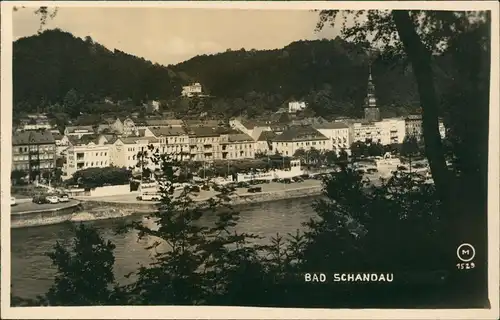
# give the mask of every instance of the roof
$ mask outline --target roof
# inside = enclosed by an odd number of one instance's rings
[[[20,132],[15,132],[12,137],[12,145],[19,145],[40,144],[51,144],[56,143],[53,134],[49,131],[22,131]]]
[[[420,115],[408,115],[406,118],[406,119],[411,120],[421,120],[422,118],[422,116]]]
[[[189,127],[194,126],[214,127],[225,126],[226,124],[224,120],[184,120],[184,124]]]
[[[52,133],[54,140],[60,140],[62,139],[64,135],[63,135],[59,133]]]
[[[253,139],[248,135],[244,133],[233,133],[228,135],[228,140],[231,142],[237,142],[252,141],[253,143]]]
[[[148,127],[149,130],[153,133],[155,137],[164,136],[174,136],[185,135],[186,131],[181,127]]]
[[[139,141],[142,141],[147,140],[149,144],[150,143],[158,143],[159,141],[157,138],[153,137],[121,137],[116,139],[116,140],[120,140],[125,144],[135,144]]]
[[[274,139],[277,135],[274,132],[270,131],[263,131],[260,135],[257,140],[260,141],[266,141]]]
[[[327,122],[325,123],[317,124],[313,125],[313,128],[318,129],[346,129],[350,127],[346,124],[341,122]]]
[[[276,136],[272,141],[301,141],[322,140],[327,140],[329,139],[316,130],[311,126],[291,126],[281,134]]]
[[[73,133],[77,131],[78,130],[82,130],[91,131],[93,132],[94,130],[92,126],[67,126],[65,130],[65,131],[69,133]]]
[[[84,135],[80,138],[79,138],[75,136],[68,136],[68,139],[72,145],[76,146],[77,145],[86,145],[93,141],[94,144],[98,144],[98,142],[100,135],[93,134],[91,135]]]
[[[214,129],[215,128],[204,126],[192,126],[194,127],[189,127],[186,132],[190,135],[188,136],[203,137],[213,137],[221,135]]]
[[[148,126],[181,126],[183,125],[183,121],[182,120],[174,119],[149,119],[144,121]]]

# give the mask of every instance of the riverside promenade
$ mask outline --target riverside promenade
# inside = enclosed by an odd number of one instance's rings
[[[320,194],[322,184],[321,180],[316,180],[312,179],[299,182],[287,184],[274,182],[256,185],[262,188],[262,191],[257,193],[249,193],[246,188],[236,188],[235,195],[238,197],[255,196],[267,194],[275,194],[290,193],[293,191],[301,190],[305,191],[310,189],[314,190],[316,194]],[[160,203],[153,201],[144,201],[136,199],[140,192],[132,192],[122,195],[118,195],[98,197],[74,197],[81,201],[96,201],[104,203],[112,203],[129,204],[150,206],[151,204]],[[194,201],[205,201],[219,193],[212,189],[208,191],[204,190],[200,190],[200,192],[190,194]],[[180,190],[174,194],[174,196],[180,194]]]
[[[30,201],[32,199],[23,199],[14,206],[11,206],[10,214],[11,218],[11,228],[17,228],[35,226],[54,224],[70,220],[74,213],[80,210],[80,201],[72,199],[68,202],[53,204],[36,204]]]

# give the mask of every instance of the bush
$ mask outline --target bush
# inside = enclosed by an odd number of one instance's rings
[[[110,185],[121,185],[129,183],[131,176],[131,171],[125,168],[109,167],[103,168],[90,168],[78,171],[73,175],[72,182],[76,182],[80,186],[86,188],[94,188],[109,184]]]

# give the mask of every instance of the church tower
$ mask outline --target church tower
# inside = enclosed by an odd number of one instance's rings
[[[380,111],[378,107],[377,106],[377,100],[375,94],[375,87],[373,83],[371,68],[371,61],[369,67],[369,72],[367,92],[367,96],[365,100],[365,119],[368,121],[374,122],[376,121],[380,121]]]

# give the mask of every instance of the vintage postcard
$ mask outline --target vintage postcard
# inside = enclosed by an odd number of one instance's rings
[[[1,2],[2,46],[1,173],[2,319],[170,318],[175,319],[327,319],[498,319],[499,297],[499,6],[496,1],[358,2],[205,2],[12,2]]]

